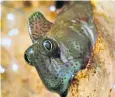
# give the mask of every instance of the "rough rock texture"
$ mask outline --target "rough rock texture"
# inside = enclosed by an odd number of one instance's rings
[[[68,97],[115,97],[115,89],[113,88],[112,88],[115,83],[115,37],[115,12],[114,10],[115,6],[115,2],[110,1],[106,2],[101,2],[97,1],[99,2],[92,2],[94,6],[94,14],[95,22],[99,36],[94,48],[94,50],[92,54],[92,57],[86,69],[81,71],[76,75],[74,80],[72,82],[69,92]]]

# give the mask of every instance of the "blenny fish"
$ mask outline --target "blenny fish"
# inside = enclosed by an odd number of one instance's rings
[[[77,2],[73,2],[65,6],[64,6],[63,10],[56,18],[56,19],[55,23],[52,23],[47,20],[46,19],[42,14],[43,13],[37,12],[33,13],[29,18],[28,25],[29,29],[29,33],[33,43],[25,52],[24,57],[26,62],[31,65],[35,67],[42,81],[48,90],[58,93],[61,97],[66,97],[68,92],[68,90],[71,84],[71,81],[75,74],[79,71],[85,68],[90,58],[92,49],[96,39],[96,31],[95,26],[93,22],[93,15],[92,6],[88,0],[88,2],[78,1]]]

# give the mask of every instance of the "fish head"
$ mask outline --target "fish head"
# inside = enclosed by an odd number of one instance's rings
[[[44,39],[40,42],[39,43],[35,43],[26,50],[24,56],[26,62],[31,65],[35,67],[42,81],[48,90],[58,93],[60,95],[66,95],[67,93],[68,88],[69,86],[69,82],[71,78],[74,71],[72,67],[73,65],[74,67],[72,60],[67,61],[69,62],[64,62],[61,57],[61,52],[59,47],[56,41],[52,39],[46,38]],[[79,69],[79,66],[78,67]]]
[[[93,32],[92,29],[87,25],[89,24],[81,20],[80,22],[76,20],[76,10],[73,9],[79,9],[78,11],[78,13],[81,8],[81,6],[77,6],[76,4],[75,8],[73,5],[72,10],[69,6],[70,9],[62,14],[60,14],[59,19],[58,17],[54,25],[45,19],[41,13],[37,12],[30,16],[29,21],[29,33],[33,43],[28,49],[27,48],[24,54],[25,61],[29,64],[35,67],[42,81],[48,90],[58,93],[61,97],[66,97],[67,93],[71,83],[71,81],[74,75],[75,74],[82,69],[84,69],[87,65],[91,55],[92,44],[94,44],[94,42],[92,43],[93,38],[92,35],[89,35]],[[82,16],[86,16],[85,15],[83,11],[81,11],[84,15]],[[78,3],[81,5],[84,5],[80,3]],[[83,6],[84,10],[86,9]],[[88,5],[87,5],[88,7],[90,6]],[[71,11],[71,15],[70,13]]]
[[[35,43],[26,50],[24,55],[25,59],[26,62],[31,65],[35,67],[42,81],[48,90],[58,93],[60,95],[67,95],[68,90],[70,85],[71,80],[73,75],[77,72],[85,67],[87,63],[84,62],[84,60],[85,56],[89,49],[88,48],[87,41],[86,39],[85,43],[80,44],[81,41],[77,41],[73,43],[73,41],[69,41],[61,39],[59,41],[55,38],[51,38],[45,37],[47,38],[43,38],[38,42],[40,43]],[[79,47],[76,47],[77,46]]]

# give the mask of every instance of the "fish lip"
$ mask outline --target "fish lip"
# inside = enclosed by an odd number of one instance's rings
[[[26,63],[32,66],[33,66],[32,62],[30,62],[30,61],[27,54],[27,49],[24,54],[24,59]]]

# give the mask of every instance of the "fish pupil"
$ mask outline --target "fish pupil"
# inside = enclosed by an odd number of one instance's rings
[[[43,43],[44,48],[48,51],[51,51],[52,47],[52,45],[51,41],[47,40],[46,39]]]

